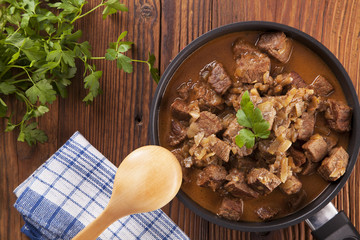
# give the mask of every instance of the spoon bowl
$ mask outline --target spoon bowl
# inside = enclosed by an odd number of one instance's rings
[[[95,239],[112,223],[118,219],[131,214],[147,212],[153,211],[162,207],[172,200],[176,195],[181,185],[182,179],[182,172],[180,164],[174,155],[168,150],[161,146],[145,146],[137,149],[132,152],[123,160],[118,169],[115,176],[112,195],[107,206],[101,214],[91,223],[82,230],[74,239],[76,240]]]

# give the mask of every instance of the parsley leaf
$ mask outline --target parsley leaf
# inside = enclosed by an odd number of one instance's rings
[[[104,19],[108,16],[113,14],[119,11],[128,11],[128,9],[125,5],[120,3],[119,0],[109,0],[103,4],[106,6],[102,14]]]
[[[0,98],[0,117],[5,117],[7,113],[8,108],[5,102]]]
[[[269,137],[270,133],[269,129],[270,125],[263,117],[261,112],[259,108],[254,108],[254,104],[251,101],[250,96],[248,90],[243,94],[240,106],[241,104],[241,110],[240,108],[236,114],[237,122],[242,126],[246,128],[241,129],[235,139],[236,144],[241,148],[245,145],[248,148],[252,148],[255,144],[255,139],[260,138],[265,139]]]
[[[150,73],[153,79],[157,84],[160,80],[159,70],[158,69],[154,67],[155,60],[155,56],[153,54],[149,53],[149,58],[148,56],[147,65],[148,63]]]
[[[88,94],[83,100],[84,102],[88,103],[92,102],[95,97],[100,93],[100,91],[99,84],[100,86],[99,79],[100,79],[102,75],[102,71],[96,71],[94,72],[93,72],[84,79],[85,84],[84,86],[85,88],[90,90]]]
[[[123,54],[119,54],[116,59],[117,63],[117,67],[121,70],[122,68],[125,72],[130,73],[133,71],[132,61],[131,58],[128,57]]]
[[[52,85],[48,82],[49,81],[45,79],[38,82],[28,89],[25,93],[26,95],[29,99],[32,104],[36,103],[38,99],[43,104],[47,103],[51,103],[56,100],[56,91],[54,91]]]
[[[18,137],[18,141],[24,142],[25,140],[30,146],[38,142],[43,143],[47,141],[48,139],[45,133],[41,130],[36,128],[37,126],[37,122],[33,122],[25,126],[22,126],[20,133]]]
[[[0,93],[2,93],[6,95],[8,95],[14,93],[16,91],[16,87],[14,85],[7,82],[1,82],[0,85]]]

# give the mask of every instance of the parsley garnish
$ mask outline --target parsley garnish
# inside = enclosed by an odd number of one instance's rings
[[[241,148],[245,145],[248,148],[252,148],[254,145],[257,138],[265,139],[269,137],[270,131],[268,130],[270,126],[268,122],[264,119],[261,112],[259,108],[254,108],[254,105],[250,99],[249,93],[247,90],[242,97],[241,103],[241,108],[237,112],[236,117],[239,124],[245,128],[241,129],[235,139],[236,144]]]
[[[25,141],[31,145],[37,142],[47,142],[46,134],[41,130],[37,128],[37,123],[32,120],[49,112],[49,105],[56,100],[57,96],[66,97],[67,93],[66,89],[71,83],[71,79],[75,76],[77,69],[75,62],[76,58],[84,64],[84,87],[88,92],[83,101],[90,104],[97,95],[101,93],[99,80],[102,75],[102,71],[97,70],[95,64],[90,64],[89,60],[115,60],[118,68],[128,73],[133,71],[133,62],[141,62],[147,64],[152,77],[157,83],[159,79],[158,69],[154,68],[155,56],[150,53],[147,61],[128,58],[125,54],[134,43],[127,41],[123,41],[127,34],[126,30],[120,35],[116,42],[112,42],[104,55],[100,57],[92,57],[91,52],[91,47],[88,41],[80,42],[82,34],[81,30],[74,31],[75,22],[85,16],[98,9],[103,7],[103,18],[121,11],[128,11],[125,5],[116,0],[101,0],[99,4],[90,10],[83,12],[83,7],[87,4],[87,0],[63,0],[55,2],[47,0],[43,1],[37,0],[0,0],[0,117],[8,119],[5,131],[11,131],[17,128],[20,130],[18,141]],[[16,123],[12,123],[12,117],[15,113],[15,108],[11,111],[4,99],[3,95],[13,95],[26,104],[26,111],[20,121]]]

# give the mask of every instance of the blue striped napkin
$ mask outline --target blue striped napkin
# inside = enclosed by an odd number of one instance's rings
[[[52,239],[71,239],[82,229],[96,218],[106,206],[111,196],[113,181],[117,168],[89,143],[80,133],[76,132],[56,153],[41,166],[27,179],[16,188],[14,192],[18,198],[14,207],[19,211],[25,220],[25,224],[21,230],[30,238],[39,240]],[[98,239],[185,239],[189,239],[173,221],[161,209],[156,211],[140,214],[136,214],[122,218],[110,226]]]

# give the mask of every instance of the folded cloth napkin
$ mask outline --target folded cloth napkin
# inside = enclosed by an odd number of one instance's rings
[[[14,207],[19,211],[25,220],[25,224],[21,230],[32,239],[71,239],[82,229],[97,217],[106,206],[111,196],[113,181],[117,168],[89,143],[80,133],[76,132],[56,153],[41,166],[27,179],[16,188],[14,192],[18,198]],[[189,239],[173,221],[161,209],[149,213],[136,214],[122,218],[111,225],[108,229],[104,231],[98,239],[185,239]]]

